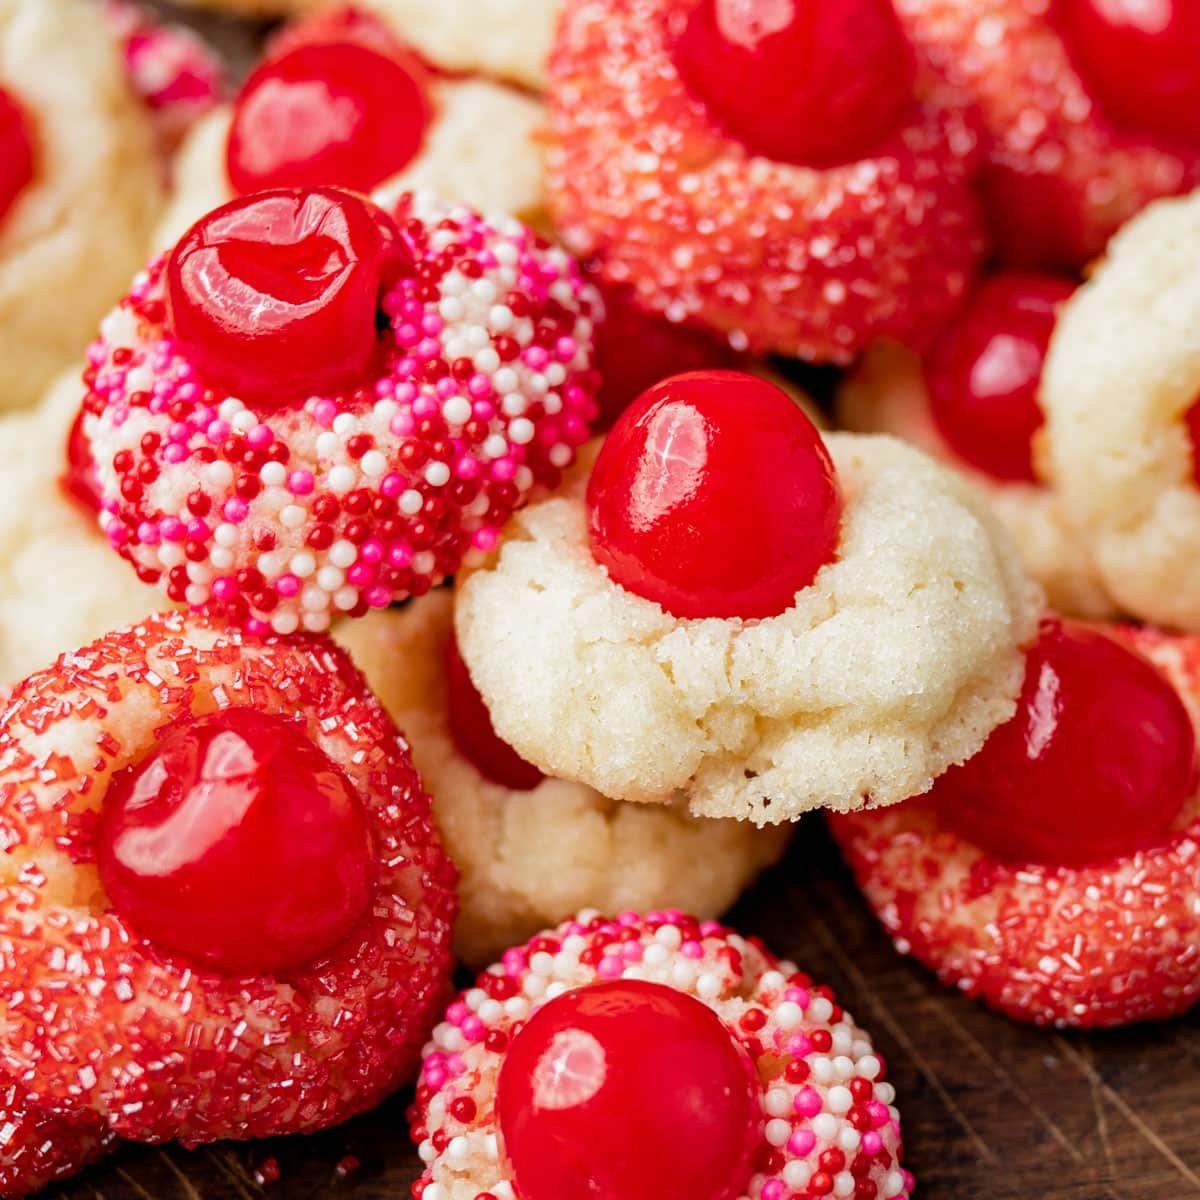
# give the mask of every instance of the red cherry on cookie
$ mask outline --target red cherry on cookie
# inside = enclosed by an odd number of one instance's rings
[[[1135,652],[1085,625],[1047,618],[1027,656],[1025,678],[1015,717],[994,731],[976,757],[942,775],[930,794],[947,824],[1000,858],[1020,862],[1081,864],[1101,861],[1148,846],[1167,829],[1195,784],[1195,737],[1187,711],[1177,692],[1152,664]]]
[[[595,1200],[730,1200],[742,1193],[751,1173],[752,1151],[761,1139],[762,1111],[750,1065],[717,1015],[697,999],[661,984],[626,980],[598,983],[572,990],[544,1004],[512,1039],[498,1077],[496,1107],[504,1149],[522,1200],[556,1200],[585,1196]]]
[[[399,254],[399,235],[385,213],[364,199],[331,187],[306,191],[272,190],[227,203],[204,217],[185,234],[167,260],[166,281],[169,329],[204,379],[264,408],[361,383],[377,347],[377,316],[386,275]]]
[[[297,724],[247,708],[230,708],[174,728],[148,758],[114,775],[105,798],[98,835],[98,860],[101,880],[114,909],[156,947],[223,974],[269,974],[303,966],[328,952],[351,930],[367,908],[373,884],[371,838],[361,802],[344,775]]]
[[[351,14],[334,14],[312,21],[312,29],[288,37],[285,47],[258,67],[247,80],[237,98],[227,146],[227,172],[235,190],[242,194],[265,188],[334,185],[367,192],[405,168],[419,151],[432,117],[428,73],[419,60],[372,20]]]
[[[4,217],[33,177],[33,149],[31,132],[23,109],[8,91],[0,87],[0,220]]]
[[[833,464],[817,430],[794,402],[776,386],[754,376],[727,370],[679,374],[647,391],[619,418],[596,459],[587,494],[593,556],[615,582],[680,617],[767,617],[783,612],[836,554],[843,506]]]
[[[597,397],[601,412],[596,428],[603,430],[610,427],[621,413],[648,388],[672,375],[709,368],[734,368],[739,359],[726,342],[695,326],[670,322],[659,316],[642,311],[625,291],[604,289],[605,319],[599,330],[597,344],[597,367],[602,381]]]
[[[912,49],[889,0],[760,0],[699,0],[676,47],[676,63],[685,84],[707,106],[714,119],[751,151],[779,161],[822,167],[853,161],[895,131],[911,101],[915,68]]]
[[[521,758],[516,751],[497,735],[487,706],[474,684],[458,649],[456,640],[452,635],[447,651],[448,723],[453,740],[460,753],[487,778],[510,789],[524,791],[537,787],[546,778],[538,769]]]
[[[82,409],[74,419],[68,435],[66,450],[67,467],[60,481],[60,486],[84,511],[94,517],[102,509],[101,492],[94,459],[89,441],[83,430],[84,411]]]
[[[941,434],[960,458],[994,478],[1014,482],[1036,482],[1031,440],[1045,420],[1038,399],[1042,369],[1060,305],[1073,293],[1074,284],[1057,276],[1015,273],[998,275],[983,283],[954,324],[942,336],[927,360],[925,371],[932,415]]]
[[[1200,144],[1200,7],[1190,0],[1057,0],[1055,13],[1079,71],[1110,118],[1163,139],[1193,145]]]

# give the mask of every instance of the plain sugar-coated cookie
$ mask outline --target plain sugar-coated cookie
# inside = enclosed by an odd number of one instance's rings
[[[117,298],[144,259],[154,221],[162,203],[161,169],[149,115],[126,78],[120,50],[93,6],[80,0],[0,0],[0,92],[4,98],[5,153],[9,166],[22,149],[29,157],[28,179],[14,196],[0,198],[0,410],[33,405],[56,373],[79,355],[106,308]]]
[[[36,410],[0,417],[0,683],[10,684],[49,664],[59,655],[163,607],[160,593],[140,581],[111,551],[95,517],[70,496],[62,482],[67,472],[69,438],[82,396],[78,367],[56,380]]]
[[[1200,384],[1200,192],[1185,198],[1159,201],[1131,223],[1111,242],[1104,262],[1062,311],[1047,361],[1041,400],[1046,413],[1045,462],[1048,476],[1081,543],[1087,548],[1107,589],[1125,611],[1144,620],[1189,630],[1200,630],[1200,490],[1195,443],[1196,405]]]
[[[850,809],[894,803],[926,789],[941,771],[976,752],[993,726],[1011,715],[1021,673],[1021,645],[1033,632],[1043,600],[977,494],[947,469],[894,439],[834,433],[825,439],[846,501],[837,554],[785,610],[760,620],[680,618],[614,582],[592,555],[583,472],[557,494],[518,513],[491,559],[461,579],[455,614],[458,643],[502,737],[538,767],[619,798],[663,802],[686,798],[695,814],[738,817],[762,824],[792,820],[810,808]]]
[[[460,914],[454,940],[459,956],[476,967],[589,902],[603,903],[611,911],[680,905],[706,918],[724,913],[753,878],[782,854],[790,829],[756,829],[746,823],[689,816],[684,805],[648,806],[609,800],[584,784],[543,778],[538,771],[512,782],[487,775],[455,742],[470,730],[451,729],[449,663],[453,596],[441,589],[398,609],[389,609],[340,626],[336,633],[412,745],[413,759],[433,800],[434,816],[459,873]]]

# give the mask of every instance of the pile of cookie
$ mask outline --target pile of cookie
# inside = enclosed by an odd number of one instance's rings
[[[1097,1028],[1180,1014],[1200,998],[1200,335],[1200,17],[1169,3],[1156,20],[1094,0],[848,0],[838,5],[707,0],[227,0],[225,7],[278,18],[252,71],[235,88],[205,42],[123,0],[0,0],[0,837],[0,1195],[22,1196],[83,1168],[121,1139],[189,1144],[322,1130],[416,1082],[410,1129],[424,1167],[416,1200],[796,1200],[909,1197],[895,1094],[873,1045],[825,985],[716,921],[783,851],[802,816],[819,810],[897,949],[1018,1021]],[[837,368],[819,405],[797,382],[812,365]],[[483,972],[452,999],[455,962]]]

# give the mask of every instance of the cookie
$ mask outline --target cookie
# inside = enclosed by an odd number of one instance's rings
[[[53,662],[61,654],[163,607],[161,594],[138,579],[108,546],[94,515],[72,499],[62,482],[67,470],[67,445],[82,393],[77,367],[57,380],[36,410],[0,417],[0,683],[11,684]]]
[[[1184,629],[1200,629],[1200,485],[1197,481],[1194,406],[1200,390],[1200,340],[1195,333],[1200,315],[1200,193],[1187,198],[1157,202],[1113,240],[1104,262],[1062,312],[1046,364],[1041,399],[1046,415],[1044,466],[1079,541],[1092,558],[1104,585],[1123,610],[1144,620]]]
[[[468,679],[452,683],[449,666],[453,598],[442,589],[399,609],[390,609],[341,626],[337,634],[411,743],[414,761],[433,800],[435,817],[449,853],[459,870],[460,913],[454,941],[459,957],[479,967],[505,949],[573,913],[587,901],[604,902],[611,912],[681,904],[707,918],[725,912],[754,877],[782,854],[790,830],[757,830],[743,823],[690,817],[683,806],[646,806],[610,801],[583,784],[545,778],[535,771],[512,780],[486,756],[488,731],[473,731],[461,718],[470,701],[458,689],[471,687]]]
[[[336,613],[358,614],[422,592],[459,568],[469,551],[491,549],[506,518],[537,484],[552,486],[586,438],[594,415],[593,338],[603,305],[569,256],[511,218],[489,218],[406,192],[389,212],[338,188],[263,192],[231,202],[197,224],[167,259],[156,261],[106,320],[89,353],[83,431],[96,468],[102,521],[112,546],[173,601],[224,611],[252,632],[327,629]],[[298,292],[290,289],[297,254],[317,260]]]
[[[1090,627],[1051,624],[1043,633],[1017,717],[966,769],[945,796],[941,780],[928,799],[887,810],[830,818],[831,828],[868,901],[901,950],[929,966],[943,982],[1021,1021],[1063,1026],[1108,1027],[1179,1015],[1200,998],[1200,851],[1200,795],[1196,794],[1194,722],[1200,714],[1200,646],[1195,638],[1110,626],[1108,638]]]
[[[80,354],[102,313],[118,296],[145,257],[150,229],[163,200],[150,117],[127,82],[119,50],[104,24],[84,0],[3,0],[0,11],[0,135],[3,139],[4,180],[0,185],[0,410],[33,405],[55,375]]]
[[[116,1140],[94,1116],[72,1119],[49,1115],[32,1102],[24,1090],[11,1084],[0,1086],[0,1196],[21,1197],[40,1191],[55,1182],[76,1173],[88,1164],[102,1157],[115,1145]]]
[[[587,1193],[696,1200],[831,1194],[861,1200],[908,1197],[914,1182],[904,1167],[895,1094],[868,1037],[822,985],[770,953],[759,941],[673,911],[605,918],[589,910],[507,953],[450,1007],[428,1046],[412,1116],[412,1134],[426,1168],[413,1193],[422,1200],[473,1200],[481,1195],[536,1200]]]
[[[677,321],[692,320],[728,338],[735,348],[844,364],[882,335],[922,346],[960,303],[983,249],[970,183],[978,149],[974,128],[960,97],[906,40],[889,7],[858,0],[843,6],[796,9],[782,29],[755,26],[751,9],[723,8],[715,27],[708,0],[569,0],[551,58],[547,184],[551,214],[564,243],[612,284],[629,287],[641,306]]]
[[[2,713],[0,787],[9,798],[0,816],[0,937],[5,945],[0,1066],[53,1114],[95,1113],[113,1133],[140,1140],[197,1142],[317,1130],[371,1107],[409,1077],[449,980],[454,873],[430,820],[428,801],[401,738],[344,653],[324,639],[252,640],[211,619],[168,613],[106,636],[20,683]]]
[[[438,0],[361,0],[361,6],[389,23],[402,38],[414,45],[423,56],[449,71],[482,75],[515,83],[535,91],[543,90],[546,80],[546,61],[563,0],[463,0],[448,4]]]
[[[1032,635],[1043,602],[977,494],[948,470],[895,440],[834,433],[821,443],[799,410],[746,376],[680,376],[651,391],[621,418],[603,449],[618,466],[600,497],[583,476],[516,516],[491,560],[461,578],[455,616],[459,646],[502,738],[540,769],[622,799],[662,802],[686,797],[693,813],[777,824],[818,806],[840,810],[889,804],[926,790],[941,771],[975,752],[995,725],[1011,716],[1022,668],[1020,645]],[[615,579],[614,570],[641,588],[635,571],[661,563],[666,584],[679,583],[684,564],[691,573],[671,599],[721,583],[739,604],[757,603],[770,587],[777,610],[743,616],[685,616]],[[613,551],[596,509],[640,497],[629,524],[648,530],[642,563]],[[845,507],[826,541],[829,512],[805,507],[820,489],[810,471],[821,460]],[[802,558],[808,582],[796,584],[794,553]],[[607,538],[606,568],[596,560]]]
[[[1178,128],[1197,107],[1186,90],[1200,85],[1196,68],[1194,15],[1179,5],[1162,26],[1162,13],[1107,5],[1097,0],[1068,0],[1052,5],[1039,0],[896,0],[895,6],[912,37],[945,72],[971,94],[986,130],[987,163],[979,185],[988,210],[991,237],[1000,260],[1015,265],[1076,270],[1101,251],[1115,230],[1152,200],[1194,187],[1200,180],[1200,130]],[[1120,102],[1133,94],[1136,113]],[[1139,24],[1152,31],[1156,21],[1159,30],[1140,37]]]

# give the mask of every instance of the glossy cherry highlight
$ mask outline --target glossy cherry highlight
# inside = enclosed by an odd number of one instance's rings
[[[332,185],[367,192],[404,169],[419,152],[433,115],[428,73],[418,58],[388,34],[376,21],[351,13],[315,18],[310,28],[291,34],[277,52],[251,74],[237,97],[227,145],[227,169],[232,186],[241,194],[268,188]]]
[[[1190,146],[1200,145],[1200,7],[1188,0],[1057,0],[1055,12],[1079,71],[1111,119],[1160,138]]]
[[[516,751],[497,735],[487,706],[474,684],[459,651],[456,639],[452,636],[447,648],[448,721],[452,737],[460,753],[487,778],[510,789],[524,791],[537,787],[545,777],[542,772],[519,756]]]
[[[595,558],[615,582],[680,617],[764,618],[783,612],[837,552],[843,503],[834,468],[819,433],[797,405],[777,387],[756,377],[728,370],[679,374],[649,390],[619,418],[597,458],[587,492],[591,546]]]
[[[578,988],[546,1003],[513,1038],[498,1078],[496,1108],[504,1149],[522,1200],[554,1200],[585,1196],[595,1200],[734,1200],[749,1182],[753,1151],[761,1139],[762,1113],[749,1062],[715,1013],[695,998],[664,985],[641,981],[611,981]]]
[[[912,100],[915,69],[914,54],[890,0],[767,0],[758,4],[739,0],[701,0],[694,10],[676,48],[676,64],[687,87],[704,102],[716,122],[753,152],[777,160],[821,167],[852,161],[881,143],[899,127]]]
[[[382,292],[402,259],[400,235],[385,213],[367,200],[332,187],[306,191],[274,190],[233,201],[204,216],[179,242],[166,264],[166,289],[170,330],[206,381],[263,408],[362,383],[378,346],[377,320]]]
[[[944,774],[930,794],[945,823],[1004,860],[1068,865],[1099,862],[1152,845],[1166,831],[1195,784],[1195,737],[1187,711],[1176,690],[1147,659],[1098,631],[1081,624],[1047,618],[1027,656],[1025,678],[1015,717],[994,731],[976,757]]]
[[[1075,290],[1072,282],[1052,275],[1013,273],[994,276],[980,287],[956,322],[945,332],[927,360],[925,372],[934,422],[952,449],[968,464],[1000,481],[1035,482],[1032,439],[1045,421],[1038,397],[1044,361],[1060,307]]]
[[[34,158],[32,134],[24,109],[6,89],[0,88],[0,221],[4,218],[19,196],[32,180],[34,172]]]
[[[371,896],[374,875],[370,835],[361,801],[343,774],[298,724],[246,708],[232,708],[187,722],[166,735],[152,755],[114,775],[105,798],[98,834],[98,862],[102,884],[114,909],[159,950],[179,955],[201,967],[229,975],[279,973],[306,965],[334,948],[361,919]]]
[[[620,414],[647,389],[672,375],[703,369],[727,369],[737,367],[738,357],[729,346],[706,331],[690,325],[673,323],[653,314],[644,313],[624,290],[604,289],[605,319],[599,331],[597,345],[597,366],[602,380],[597,399],[600,406],[599,429],[609,429]]]

